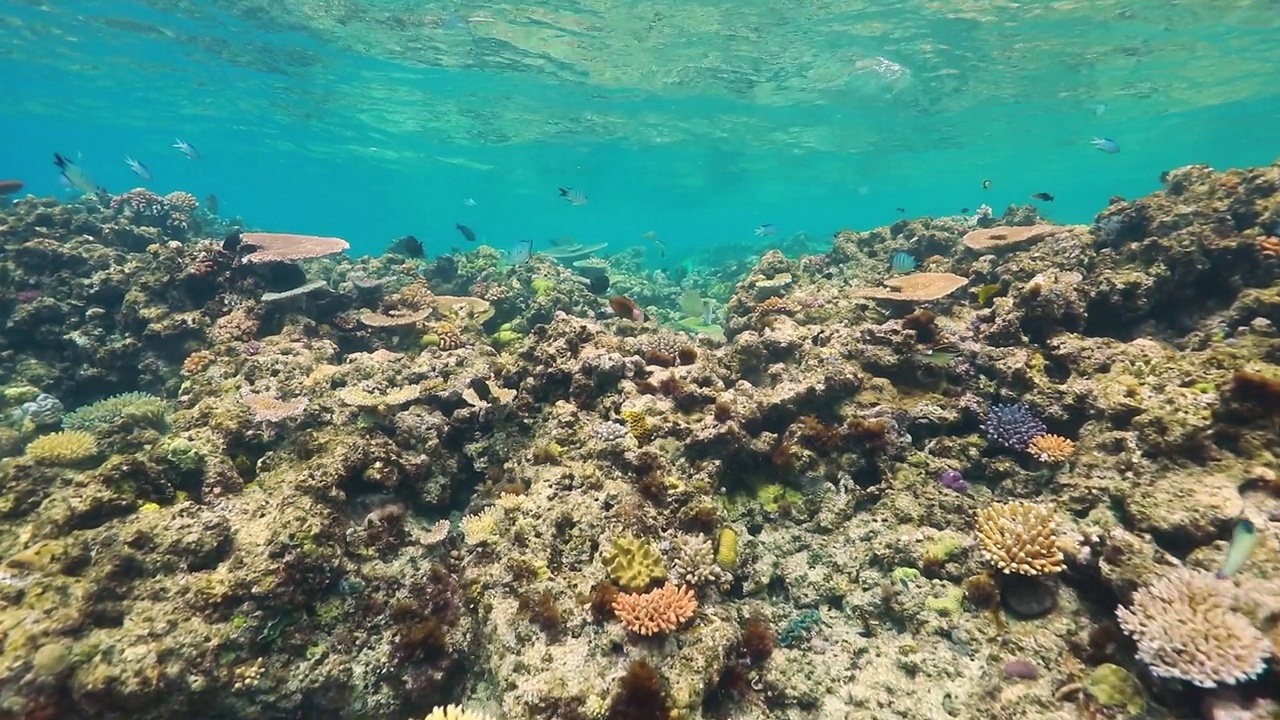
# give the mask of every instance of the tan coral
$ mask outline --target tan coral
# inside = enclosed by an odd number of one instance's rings
[[[1184,680],[1205,688],[1234,684],[1254,678],[1264,669],[1266,660],[1272,651],[1270,643],[1246,616],[1231,609],[1232,584],[1204,571],[1176,568],[1135,593],[1130,607],[1117,608],[1116,614],[1120,625],[1137,643],[1139,656],[1156,676]]]
[[[1264,257],[1271,259],[1280,257],[1280,237],[1263,236],[1259,238],[1257,242],[1260,252]]]
[[[874,288],[864,288],[853,292],[854,296],[871,299],[913,302],[925,302],[939,299],[951,294],[968,283],[968,279],[951,273],[918,273],[889,279],[883,283],[890,289]]]
[[[243,244],[254,248],[253,252],[242,257],[244,263],[285,262],[324,257],[344,252],[350,247],[348,242],[340,238],[279,233],[244,233],[241,237]]]
[[[753,311],[756,317],[759,318],[771,314],[779,313],[789,315],[793,315],[801,309],[795,302],[779,297],[769,297],[756,305]]]
[[[1022,501],[1015,501],[1007,503],[994,503],[978,511],[976,521],[979,543],[996,568],[1005,573],[1033,576],[1057,574],[1064,569],[1064,556],[1058,545],[1052,509],[1045,506]]]
[[[375,312],[364,313],[360,317],[360,323],[370,327],[402,327],[414,325],[424,320],[432,314],[432,310],[428,308],[414,312],[404,313],[390,313],[386,314]]]
[[[991,252],[1010,249],[1035,243],[1053,235],[1071,229],[1066,226],[1042,225],[985,228],[973,230],[966,234],[962,240],[963,244],[970,249],[982,252]]]
[[[645,636],[673,632],[693,616],[698,606],[696,597],[690,588],[667,584],[660,588],[644,593],[622,593],[613,602],[612,609],[622,623],[629,631]]]
[[[1053,464],[1059,464],[1064,463],[1074,455],[1075,449],[1075,443],[1066,437],[1050,434],[1045,434],[1033,438],[1028,445],[1028,452],[1042,462]]]

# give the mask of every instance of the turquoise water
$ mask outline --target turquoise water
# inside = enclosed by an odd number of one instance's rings
[[[822,239],[841,227],[868,228],[907,215],[944,215],[986,203],[998,210],[1043,191],[1058,198],[1042,210],[1059,222],[1087,222],[1112,194],[1135,196],[1157,189],[1161,170],[1198,161],[1221,167],[1267,164],[1280,152],[1280,11],[1270,2],[1236,3],[1230,12],[1146,3],[1112,4],[923,2],[814,4],[797,9],[752,2],[677,4],[602,2],[524,6],[493,3],[166,1],[143,2],[1,1],[6,99],[0,111],[0,175],[22,179],[35,194],[59,194],[53,152],[78,157],[96,181],[115,193],[136,186],[218,195],[223,212],[265,229],[346,236],[358,252],[378,252],[393,236],[415,233],[433,254],[462,243],[452,224],[470,224],[486,243],[505,249],[523,238],[572,237],[621,249],[656,231],[674,257],[711,245],[760,247],[751,230],[764,222]],[[591,200],[578,208],[557,198],[557,186],[580,188]],[[149,165],[155,180],[143,183],[123,164],[127,154]],[[1111,156],[1089,146],[1093,136],[1115,137],[1123,151]],[[203,155],[193,162],[170,147],[177,137],[193,143]]]

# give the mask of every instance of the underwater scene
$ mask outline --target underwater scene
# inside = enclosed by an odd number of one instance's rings
[[[849,0],[844,2],[563,0],[0,0],[0,589],[0,720],[1256,720],[1280,716],[1280,6],[1275,1]]]

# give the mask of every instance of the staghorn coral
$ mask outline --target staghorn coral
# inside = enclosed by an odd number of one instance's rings
[[[1231,609],[1231,584],[1217,579],[1212,573],[1178,567],[1135,592],[1131,606],[1116,609],[1117,619],[1125,632],[1137,642],[1139,656],[1155,676],[1184,680],[1203,688],[1235,684],[1256,677],[1263,669],[1272,649],[1264,635],[1252,625],[1247,617]]]
[[[1054,464],[1064,463],[1074,455],[1075,445],[1073,441],[1064,437],[1052,434],[1045,434],[1034,437],[1029,443],[1027,449],[1028,453],[1045,463]]]
[[[673,632],[695,615],[698,605],[696,597],[690,588],[668,584],[646,593],[621,593],[613,602],[612,609],[622,624],[631,632],[644,636]]]
[[[667,572],[660,554],[650,543],[633,537],[620,537],[613,540],[612,549],[601,556],[611,578],[624,590],[640,590],[657,580],[667,579]]]
[[[1064,557],[1058,546],[1052,510],[1044,506],[1020,500],[1006,503],[995,503],[978,511],[976,521],[979,542],[991,562],[1003,573],[1033,576],[1057,574],[1064,569]]]
[[[26,447],[26,455],[33,461],[39,464],[69,466],[79,465],[95,457],[98,452],[96,440],[92,433],[73,429],[56,432],[36,438]]]

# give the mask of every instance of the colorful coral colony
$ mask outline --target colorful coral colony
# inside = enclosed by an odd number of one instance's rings
[[[185,194],[14,200],[0,234],[0,399],[0,718],[618,718],[1275,718],[1275,683],[1268,669],[1280,644],[1280,547],[1275,540],[1280,442],[1280,164],[1221,173],[1199,165],[1169,172],[1163,190],[1131,202],[1117,198],[1087,226],[1045,225],[1032,208],[903,221],[868,232],[839,231],[824,255],[763,254],[745,276],[714,266],[679,275],[642,269],[630,253],[535,254],[517,261],[488,248],[437,257],[348,257],[343,239],[241,231]]]

